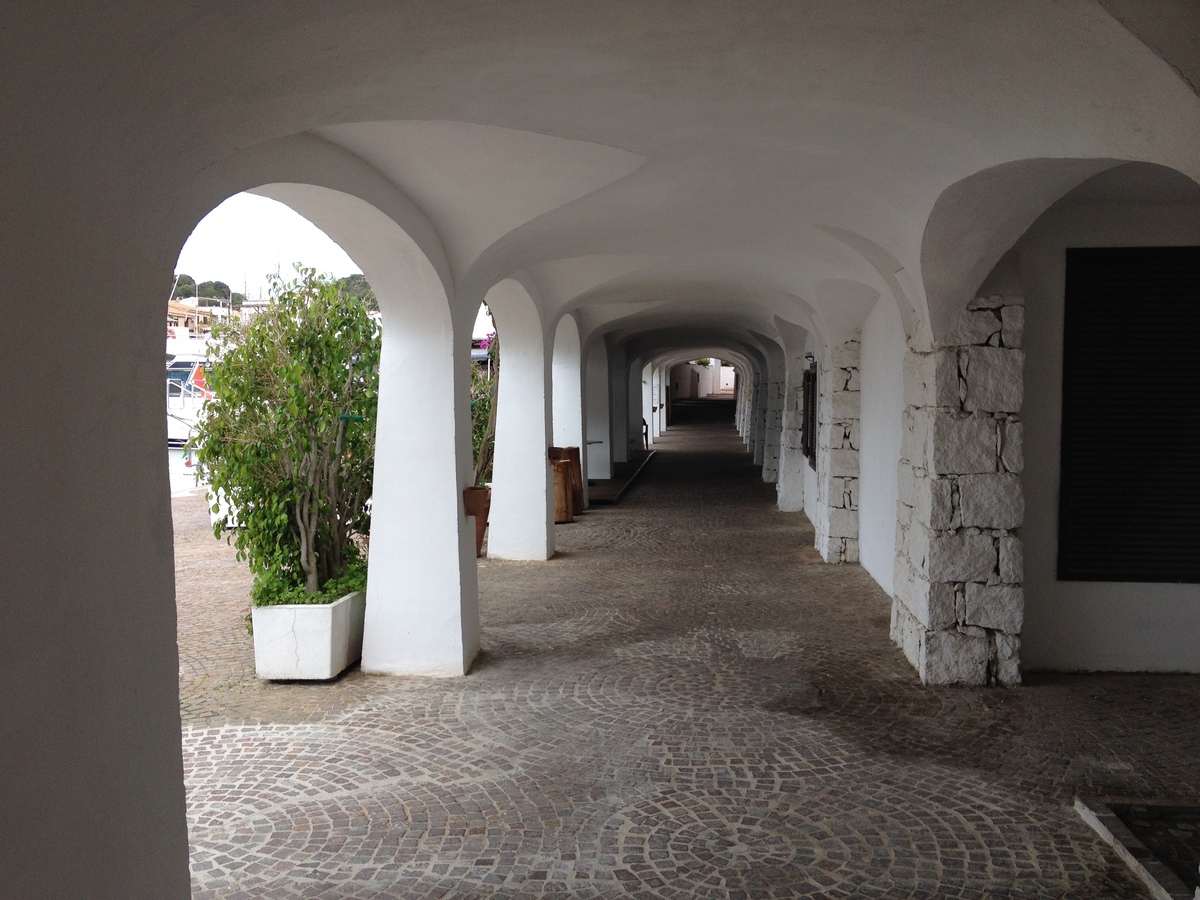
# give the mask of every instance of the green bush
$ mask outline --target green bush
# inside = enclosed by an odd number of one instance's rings
[[[380,330],[364,302],[344,295],[336,282],[297,265],[297,279],[287,282],[273,277],[269,307],[252,318],[232,320],[214,329],[216,358],[207,374],[214,394],[192,439],[202,474],[237,515],[234,544],[255,575],[254,603],[328,602],[324,595],[343,579],[366,565],[355,536],[368,534],[378,397]],[[218,536],[230,528],[228,515],[213,525]]]

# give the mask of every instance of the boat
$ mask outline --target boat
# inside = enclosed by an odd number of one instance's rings
[[[204,405],[214,394],[206,381],[205,369],[208,359],[208,341],[202,338],[193,338],[187,334],[177,334],[187,329],[177,328],[175,338],[168,337],[166,360],[166,389],[168,448],[182,448],[186,444],[203,411]]]

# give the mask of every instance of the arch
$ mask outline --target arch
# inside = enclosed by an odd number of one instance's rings
[[[1024,404],[1021,411],[1024,517],[1021,528],[1024,619],[1021,632],[1023,665],[1030,670],[1135,670],[1200,671],[1200,656],[1193,636],[1200,630],[1200,585],[1057,580],[1057,558],[1064,365],[1066,247],[1200,246],[1200,183],[1175,168],[1140,162],[1111,167],[1087,180],[1055,202],[1023,233],[988,276],[986,283],[1002,282],[1024,302]],[[1147,472],[1147,490],[1169,482],[1168,471]],[[1155,391],[1181,390],[1155,379]],[[1113,346],[1114,360],[1121,357],[1121,346]],[[1127,313],[1133,319],[1139,312],[1132,306]],[[1146,441],[1161,440],[1160,436],[1147,434]]]
[[[582,372],[583,358],[578,325],[573,315],[564,315],[555,326],[552,360],[552,413],[553,436],[555,446],[579,446],[584,453],[587,445],[583,435],[583,391]]]
[[[548,559],[554,553],[553,484],[547,449],[550,443],[549,362],[540,312],[528,285],[511,277],[494,285],[484,298],[493,315],[500,342],[500,355],[494,471],[488,547],[489,557],[529,560]]]
[[[928,313],[930,341],[940,343],[952,329],[956,314],[966,307],[1002,256],[1048,207],[1085,180],[1122,162],[1112,158],[1073,159],[1032,158],[1008,162],[979,171],[949,186],[938,197],[927,220],[921,243],[921,270]]]
[[[348,252],[374,287],[383,320],[383,349],[380,366],[380,394],[366,618],[362,666],[364,670],[388,674],[464,674],[478,649],[477,584],[472,540],[460,497],[470,469],[468,351],[455,340],[450,304],[440,273],[418,244],[397,222],[363,199],[320,185],[272,182],[254,191],[284,203],[316,224]],[[411,389],[414,378],[422,379],[422,390]]]

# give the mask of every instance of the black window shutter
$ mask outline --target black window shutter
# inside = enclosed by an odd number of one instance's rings
[[[1067,249],[1066,263],[1058,578],[1062,580],[1117,582],[1200,582],[1200,349],[1200,247]]]

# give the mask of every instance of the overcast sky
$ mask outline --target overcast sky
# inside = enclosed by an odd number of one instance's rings
[[[252,299],[268,295],[267,274],[280,272],[287,278],[291,277],[293,263],[300,262],[324,274],[342,277],[362,271],[342,249],[313,224],[281,203],[264,197],[243,193],[231,197],[211,211],[198,225],[182,249],[175,273],[186,273],[198,281],[224,281],[233,291],[244,292]]]
[[[252,299],[268,296],[267,274],[281,272],[286,279],[292,275],[294,263],[299,262],[324,274],[342,277],[362,271],[349,256],[321,230],[285,205],[265,197],[242,193],[227,199],[201,220],[181,251],[175,272],[188,274],[198,281],[221,281]],[[474,329],[474,337],[481,337],[493,330],[492,322],[481,313]]]

